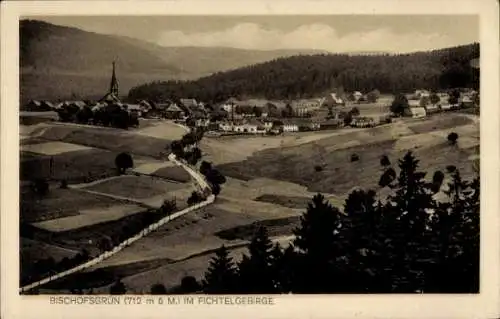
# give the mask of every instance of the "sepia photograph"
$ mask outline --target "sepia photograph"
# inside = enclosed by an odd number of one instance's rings
[[[483,137],[480,120],[484,92],[481,74],[483,44],[480,14],[319,14],[150,14],[29,14],[18,16],[18,72],[18,118],[18,169],[19,193],[18,226],[18,250],[19,272],[17,294],[21,296],[51,296],[50,303],[65,303],[67,296],[86,295],[108,296],[190,295],[203,305],[216,302],[196,296],[218,295],[243,296],[236,303],[267,304],[271,295],[351,295],[436,294],[477,295],[484,291],[482,250],[483,195]]]

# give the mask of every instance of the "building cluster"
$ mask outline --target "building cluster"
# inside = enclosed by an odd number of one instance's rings
[[[380,116],[362,116],[359,112],[351,113],[354,106],[377,101],[379,93],[377,90],[364,94],[358,91],[348,93],[341,91],[329,93],[319,98],[301,99],[286,101],[278,101],[263,99],[253,99],[241,100],[230,98],[219,104],[206,104],[193,98],[183,98],[175,100],[154,101],[142,100],[135,103],[123,103],[118,97],[118,83],[115,72],[114,62],[109,89],[105,96],[96,101],[62,101],[55,103],[47,101],[31,101],[22,108],[26,111],[56,111],[60,116],[70,120],[82,121],[90,124],[94,123],[109,122],[112,117],[122,120],[124,113],[136,123],[138,118],[158,119],[162,118],[175,120],[191,126],[205,127],[208,131],[223,134],[278,134],[285,132],[310,131],[339,128],[345,125],[362,128],[375,126],[391,121],[389,112]],[[416,90],[413,94],[407,95],[408,107],[405,111],[406,116],[421,118],[431,113],[450,110],[474,104],[478,93],[472,90],[464,90],[459,97],[452,98],[448,93],[431,94],[428,90]]]

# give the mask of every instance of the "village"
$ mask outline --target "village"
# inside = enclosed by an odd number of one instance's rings
[[[367,93],[356,91],[347,93],[341,88],[317,98],[278,101],[263,99],[242,99],[230,98],[220,103],[206,103],[193,98],[181,98],[177,100],[155,101],[143,100],[132,103],[122,102],[119,97],[114,63],[110,90],[103,98],[97,101],[82,100],[74,101],[60,101],[56,102],[31,100],[21,108],[21,115],[27,115],[31,112],[56,112],[60,121],[125,128],[138,126],[138,119],[167,119],[183,125],[201,127],[207,132],[207,136],[214,137],[225,135],[276,135],[285,133],[326,130],[348,127],[368,128],[391,122],[391,118],[403,116],[416,119],[437,113],[462,109],[479,108],[478,92],[472,89],[463,89],[446,92],[431,92],[427,90],[416,90],[412,93],[403,95],[407,101],[402,114],[395,114],[391,108],[391,103],[394,104],[394,96],[381,94],[377,89]],[[114,114],[117,123],[113,123],[113,116],[106,116],[102,114]],[[129,119],[124,124],[119,121],[125,117]]]

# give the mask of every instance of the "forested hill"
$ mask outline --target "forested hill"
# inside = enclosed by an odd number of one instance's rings
[[[419,88],[434,89],[445,89],[455,87],[478,87],[479,71],[471,67],[471,60],[480,56],[479,43],[432,51],[395,55],[384,54],[375,56],[338,54],[301,55],[275,59],[271,61],[226,72],[221,72],[192,81],[174,81],[154,82],[135,87],[129,91],[129,98],[134,100],[145,98],[156,100],[183,97],[193,97],[205,101],[221,101],[229,97],[258,97],[272,99],[285,99],[316,96],[341,86],[348,91],[357,90],[365,92],[376,88],[383,93],[409,92]]]

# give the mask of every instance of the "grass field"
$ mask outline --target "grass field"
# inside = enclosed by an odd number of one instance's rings
[[[170,140],[142,135],[130,131],[107,128],[84,126],[62,125],[47,125],[41,128],[31,134],[38,135],[43,139],[83,145],[116,152],[127,152],[138,155],[155,157],[156,158],[162,157],[160,153],[165,152],[166,148],[170,143]]]
[[[276,204],[287,207],[293,208],[304,209],[311,200],[311,198],[307,197],[289,196],[283,195],[265,194],[258,197],[254,200]]]
[[[143,199],[167,193],[173,191],[181,189],[186,187],[186,184],[170,182],[162,179],[146,176],[123,176],[121,177],[108,180],[86,187],[85,189],[97,192],[131,198],[136,199]]]
[[[39,222],[59,218],[78,215],[80,210],[91,209],[105,208],[117,205],[124,204],[120,201],[103,196],[79,191],[71,189],[61,189],[55,186],[49,190],[48,194],[44,196],[36,195],[26,187],[21,188],[20,195],[20,221],[28,223]]]
[[[363,130],[322,139],[312,143],[278,149],[269,149],[258,152],[244,161],[236,163],[229,163],[218,166],[222,173],[229,176],[245,180],[263,177],[290,182],[306,186],[310,192],[325,192],[340,195],[350,191],[353,187],[360,186],[368,188],[376,186],[382,172],[379,162],[381,155],[388,155],[392,162],[396,163],[408,150],[412,150],[420,161],[420,169],[425,170],[444,170],[447,165],[454,165],[461,169],[463,176],[469,176],[473,173],[469,156],[473,155],[479,142],[478,132],[468,119],[458,119],[461,117],[451,116],[450,118],[442,117],[432,118],[426,121],[414,122],[405,130],[394,125],[383,126],[368,130]],[[449,129],[462,133],[457,146],[449,145],[446,138]],[[410,135],[408,130],[422,132],[432,130],[431,143],[429,143],[429,133],[424,133],[420,135]],[[402,136],[411,137],[412,141],[403,145],[400,141]],[[351,162],[350,157],[356,153],[359,157],[359,161]],[[319,172],[315,171],[314,165],[320,165],[323,170]],[[439,128],[444,127],[444,131],[432,131],[434,127]]]
[[[104,208],[96,208],[80,210],[78,215],[64,217],[36,223],[33,224],[35,227],[53,232],[62,232],[90,226],[115,220],[118,220],[124,217],[142,212],[144,208],[137,205],[125,204],[123,205],[117,205]]]
[[[48,156],[25,152],[21,152],[20,157],[20,176],[21,180],[31,180],[39,178],[48,178],[56,180],[66,180],[70,183],[75,183],[88,182],[98,179],[116,175],[115,160],[117,153],[100,149],[88,149],[86,150],[74,151],[52,156]],[[50,171],[50,161],[52,157],[53,163],[53,172]]]
[[[21,259],[32,263],[37,260],[50,258],[53,258],[56,262],[59,261],[65,257],[70,258],[76,255],[79,251],[60,247],[53,245],[47,244],[43,242],[25,238],[20,237],[20,251]]]

